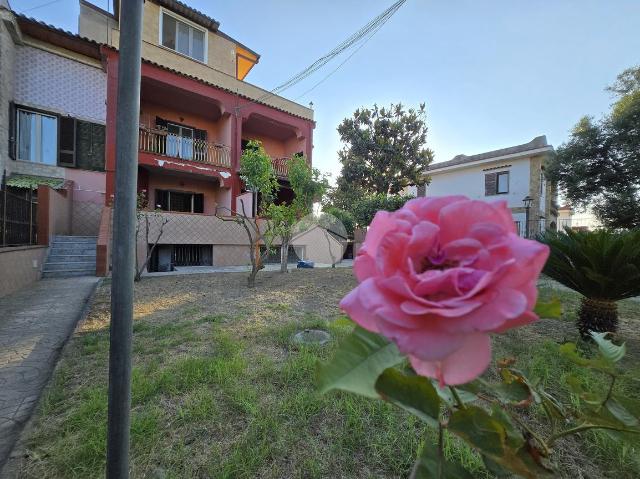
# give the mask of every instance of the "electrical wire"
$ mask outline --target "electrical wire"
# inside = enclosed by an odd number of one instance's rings
[[[360,44],[355,51],[359,50],[397,11],[407,0],[398,0],[388,8],[335,47],[329,52],[295,75],[269,92],[254,101],[261,102],[290,88],[310,76],[329,62],[344,52]],[[324,79],[320,83],[330,76],[346,62],[356,52],[353,52],[348,58]]]
[[[30,12],[30,11],[34,10],[47,6],[51,5],[60,1],[62,0],[53,0],[48,2],[35,6],[22,11],[22,13]]]
[[[316,88],[330,77],[335,73],[351,59],[378,31],[382,28],[383,24],[382,24],[367,37],[350,55],[333,70],[324,77],[310,88],[295,98],[294,101],[297,101],[301,98],[305,96]]]

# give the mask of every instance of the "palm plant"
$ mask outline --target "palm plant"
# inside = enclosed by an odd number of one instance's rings
[[[617,301],[640,295],[640,229],[621,232],[607,230],[589,231],[573,231],[567,228],[562,232],[547,231],[537,239],[551,247],[550,256],[544,268],[543,273],[583,296],[578,313],[577,325],[582,338],[589,338],[589,331],[602,332],[615,332],[618,324]]]

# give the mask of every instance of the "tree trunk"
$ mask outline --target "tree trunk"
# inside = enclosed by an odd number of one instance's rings
[[[614,301],[594,299],[587,298],[583,298],[578,312],[577,325],[581,336],[586,339],[591,339],[589,331],[600,332],[616,332],[618,323],[617,305]]]
[[[289,238],[287,237],[282,237],[282,243],[280,248],[281,258],[281,268],[279,272],[284,273],[288,272],[288,258]]]

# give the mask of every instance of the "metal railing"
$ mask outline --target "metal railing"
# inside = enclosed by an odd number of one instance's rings
[[[184,137],[170,133],[165,130],[139,127],[139,150],[145,152],[187,160],[199,162],[229,168],[231,167],[231,158],[230,149],[228,146],[199,139]]]
[[[529,220],[528,227],[525,221],[514,221],[518,235],[522,237],[535,238],[539,233],[543,233],[547,228],[555,229],[555,223],[550,223],[545,219],[532,219],[534,220]]]
[[[0,185],[0,246],[37,245],[37,199],[34,197],[33,190],[21,189],[14,189],[10,187]]]
[[[287,157],[280,157],[278,158],[272,158],[272,164],[277,177],[288,177],[288,161],[291,159]]]

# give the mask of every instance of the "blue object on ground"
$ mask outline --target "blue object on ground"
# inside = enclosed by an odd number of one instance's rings
[[[297,263],[297,268],[314,268],[314,262],[310,261],[300,260]]]

